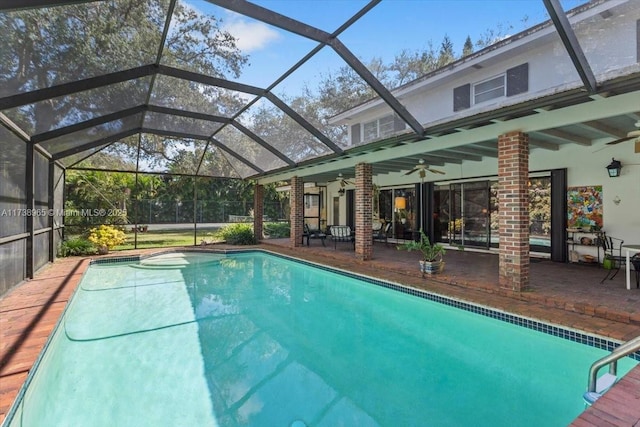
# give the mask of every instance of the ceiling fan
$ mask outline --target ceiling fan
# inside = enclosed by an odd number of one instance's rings
[[[445,174],[445,172],[436,169],[430,168],[425,164],[425,160],[424,159],[420,159],[418,163],[413,169],[406,173],[405,174],[405,175],[409,175],[419,170],[419,174],[420,178],[424,178],[426,175],[427,171],[438,174]]]
[[[640,152],[640,120],[635,123],[637,129],[631,131],[627,133],[627,136],[610,142],[606,143],[606,145],[615,145],[629,140],[636,139],[636,143],[635,150],[636,153]]]
[[[342,173],[339,173],[336,179],[335,179],[331,182],[336,182],[337,180],[340,184],[341,188],[343,188],[348,185],[354,185],[353,183],[344,178]]]

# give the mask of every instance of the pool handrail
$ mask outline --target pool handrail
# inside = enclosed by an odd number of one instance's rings
[[[597,390],[597,375],[599,370],[604,366],[609,365],[609,374],[617,377],[617,361],[622,358],[630,354],[640,350],[640,335],[615,348],[611,353],[603,357],[592,364],[589,371],[588,389],[584,396],[586,401],[595,401],[600,395],[601,390]],[[593,399],[587,399],[587,396],[592,393],[596,393],[598,396]]]

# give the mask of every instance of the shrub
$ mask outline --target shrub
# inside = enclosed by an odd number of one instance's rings
[[[96,253],[96,248],[93,243],[86,239],[82,238],[71,238],[73,239],[66,240],[61,243],[58,249],[58,256],[63,257],[71,256],[75,256],[92,255]]]
[[[88,240],[96,245],[98,248],[103,247],[110,249],[115,246],[123,244],[127,239],[124,232],[112,226],[106,225],[101,225],[97,228],[91,228]]]
[[[235,224],[229,224],[218,231],[218,236],[223,239],[229,244],[238,245],[247,245],[256,244],[256,240],[254,234],[252,225],[245,223],[237,223]]]
[[[282,238],[290,236],[290,224],[287,222],[269,222],[264,224],[264,229],[265,235],[271,238]]]

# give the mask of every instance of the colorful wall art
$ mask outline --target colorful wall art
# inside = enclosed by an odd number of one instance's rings
[[[602,185],[592,186],[569,187],[567,193],[568,221],[567,226],[570,228],[585,228],[600,229],[603,225],[603,218]]]

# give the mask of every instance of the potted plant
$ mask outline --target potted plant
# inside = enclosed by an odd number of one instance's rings
[[[417,241],[409,241],[397,246],[397,250],[405,250],[410,252],[414,250],[420,251],[422,254],[422,260],[420,260],[420,268],[422,273],[433,274],[441,272],[444,267],[444,262],[442,258],[445,253],[445,250],[443,246],[439,244],[431,244],[429,240],[421,228],[420,233],[420,239]]]
[[[88,237],[89,241],[95,244],[98,249],[98,253],[102,255],[107,254],[111,248],[124,243],[126,239],[124,232],[112,226],[106,225],[101,225],[97,228],[92,228]]]

